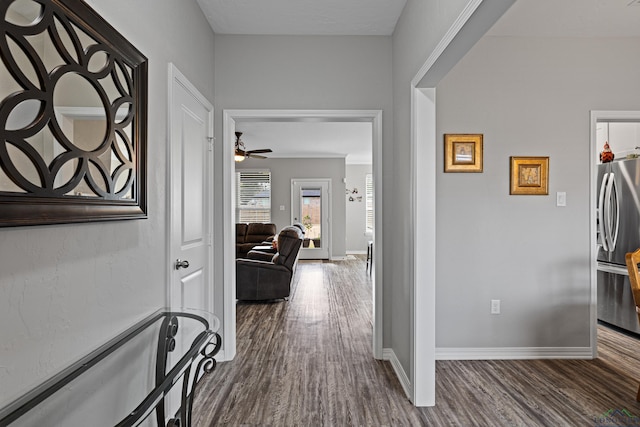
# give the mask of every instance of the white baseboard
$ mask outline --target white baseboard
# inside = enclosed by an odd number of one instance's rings
[[[347,259],[347,257],[345,256],[332,256],[330,259],[330,261],[343,261]]]
[[[227,358],[223,349],[221,349],[214,357],[214,359],[218,362],[224,362],[229,361]]]
[[[349,250],[345,252],[348,254],[346,255],[366,255],[367,253],[367,251],[365,250]]]
[[[390,348],[383,348],[383,360],[386,360],[390,362],[397,377],[408,399],[411,399],[412,393],[412,385],[401,364],[396,356],[394,351]]]
[[[500,347],[496,348],[436,348],[436,360],[496,360],[539,359],[592,359],[593,356],[591,347],[515,347],[509,348]],[[382,356],[383,360],[389,361],[408,399],[412,399],[412,384],[392,348],[384,348]]]
[[[591,347],[500,347],[496,348],[436,348],[436,360],[505,360],[528,359],[592,359],[593,356]]]

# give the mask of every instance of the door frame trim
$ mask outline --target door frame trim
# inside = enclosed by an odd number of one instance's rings
[[[172,108],[175,97],[174,92],[175,85],[180,85],[208,110],[207,119],[208,137],[213,141],[214,125],[214,108],[212,103],[198,91],[198,90],[174,64],[170,62],[168,66],[167,140],[166,148],[167,152],[166,175],[166,252],[165,256],[167,269],[165,286],[166,290],[166,306],[171,308],[171,288],[173,277],[173,244],[172,240],[173,232],[173,220],[172,207],[176,201],[176,195],[172,192],[173,170],[174,162],[171,155],[172,147]],[[209,233],[209,247],[206,259],[208,272],[208,276],[212,281],[214,270],[211,241],[213,232],[213,209],[214,189],[212,183],[208,189],[208,204],[207,208],[210,214],[207,220]],[[213,183],[214,172],[213,151],[209,149],[209,158],[207,162],[208,167],[206,173],[208,182]],[[214,289],[212,283],[208,292],[209,306],[213,309]]]
[[[331,122],[372,122],[372,169],[374,177],[374,231],[375,247],[383,248],[383,208],[382,129],[382,110],[294,110],[228,109],[223,111],[222,183],[223,217],[222,221],[223,251],[223,276],[224,298],[223,332],[226,340],[226,360],[232,359],[236,353],[235,266],[235,233],[234,178],[235,166],[233,158],[235,140],[234,133],[237,120],[303,121],[307,120]],[[374,258],[373,327],[373,356],[377,359],[383,359],[383,259],[381,250],[374,250]]]
[[[411,247],[410,320],[410,373],[412,388],[409,397],[415,406],[435,406],[435,369],[436,301],[436,251],[437,247],[436,216],[437,195],[436,186],[436,143],[438,136],[436,113],[436,88],[439,83],[456,64],[506,11],[517,0],[469,0],[466,5],[430,54],[410,83],[411,111],[410,135],[411,153],[410,189],[412,196],[410,229],[415,230]]]
[[[410,291],[410,333],[411,401],[416,406],[435,406],[435,401],[436,279],[437,264],[436,259],[436,205],[437,201],[436,180],[436,88],[419,88],[412,84],[411,99],[411,162],[410,166],[411,222],[414,231],[411,244],[413,250],[412,263],[412,285]]]
[[[327,204],[328,218],[326,219],[329,233],[326,241],[328,258],[330,261],[332,258],[332,232],[333,234],[332,219],[333,213],[331,199],[332,197],[331,178],[291,178],[291,202],[290,213],[291,211],[290,220],[292,225],[294,221],[293,214],[293,208],[295,200],[295,197],[293,189],[295,183],[314,183],[319,182],[327,184]],[[298,222],[302,223],[302,219]],[[306,259],[301,257],[300,257],[300,259]],[[303,248],[299,249],[302,251]]]

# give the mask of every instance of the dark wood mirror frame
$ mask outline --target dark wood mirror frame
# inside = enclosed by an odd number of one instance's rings
[[[82,0],[0,0],[1,24],[0,57],[4,66],[21,90],[14,91],[0,101],[0,176],[7,184],[0,186],[0,227],[147,218],[146,174],[147,100],[147,58]],[[104,136],[96,147],[87,150],[65,134],[54,110],[54,89],[62,76],[71,74],[95,89],[104,109],[101,119],[105,124]],[[10,8],[16,1],[41,10],[30,24],[18,25],[7,18]],[[49,70],[44,64],[44,55],[33,48],[32,41],[36,36],[44,37],[55,49],[59,64]],[[12,110],[25,101],[31,102],[32,120],[17,127],[10,125]],[[48,164],[44,154],[33,147],[30,138],[41,138],[45,132],[56,146]],[[32,70],[21,70],[17,63],[26,59]],[[109,80],[110,96],[103,87],[105,79]],[[17,159],[29,165],[19,171]],[[103,59],[97,71],[95,58]],[[23,169],[29,169],[31,175],[25,174]],[[79,192],[80,186],[89,190]],[[63,168],[67,176],[61,177]]]

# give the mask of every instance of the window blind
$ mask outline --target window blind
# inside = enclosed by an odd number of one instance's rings
[[[240,223],[247,223],[252,222],[267,223],[271,222],[271,175],[269,170],[244,170],[236,172],[236,220]]]

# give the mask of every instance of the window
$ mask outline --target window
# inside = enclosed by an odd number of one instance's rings
[[[248,223],[252,222],[267,223],[271,222],[271,175],[269,170],[245,170],[241,171],[236,171],[236,222],[241,223]]]
[[[372,174],[366,174],[365,189],[365,198],[366,220],[366,232],[373,231],[374,223],[374,212],[373,199],[374,195],[373,188],[373,179]]]

